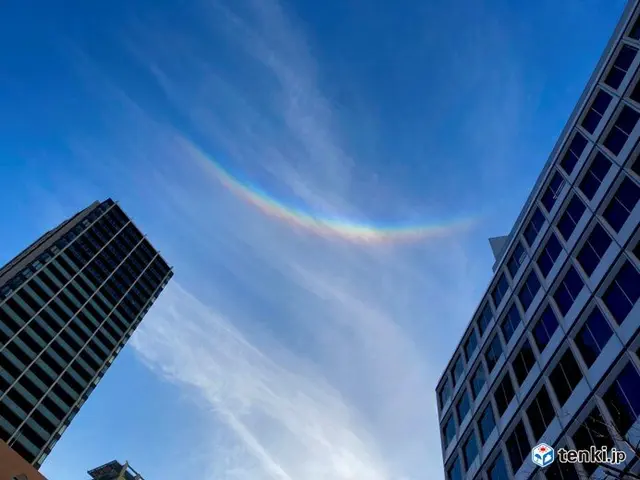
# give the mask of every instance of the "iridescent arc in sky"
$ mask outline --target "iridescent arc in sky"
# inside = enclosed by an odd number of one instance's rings
[[[421,239],[447,236],[467,228],[476,221],[472,219],[453,219],[447,222],[427,224],[396,224],[378,225],[346,219],[329,218],[313,214],[285,204],[253,186],[240,181],[226,170],[210,156],[192,144],[188,144],[187,148],[195,155],[208,162],[220,183],[235,195],[257,208],[265,214],[283,221],[293,226],[305,229],[323,237],[338,237],[352,242],[371,243],[408,242],[417,241]]]

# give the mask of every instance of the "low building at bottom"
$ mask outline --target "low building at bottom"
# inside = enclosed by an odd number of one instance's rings
[[[0,480],[46,480],[48,479],[4,442],[0,440]],[[91,480],[144,480],[141,474],[136,471],[125,460],[124,464],[114,460],[101,466],[88,471]]]
[[[88,473],[92,480],[144,480],[142,476],[131,467],[128,462],[122,464],[115,460],[89,471]]]
[[[30,464],[4,442],[0,439],[0,480],[47,480],[37,469]]]

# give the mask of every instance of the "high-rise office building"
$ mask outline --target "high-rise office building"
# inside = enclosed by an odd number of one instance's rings
[[[113,461],[89,471],[88,473],[92,480],[144,480],[142,476],[131,467],[128,462],[121,464],[117,461]]]
[[[171,268],[116,203],[110,199],[101,203],[96,202],[44,235],[0,270],[0,438],[32,465],[38,468],[93,390],[169,280],[172,276]]]
[[[543,442],[556,449],[587,449],[592,445],[619,449],[627,452],[627,463],[615,467],[621,470],[637,457],[624,439],[635,445],[640,439],[640,231],[640,70],[640,24],[638,0],[628,3],[622,18],[509,235],[490,239],[496,258],[492,280],[438,384],[437,401],[446,479],[580,479],[604,470],[598,463],[565,464],[556,460],[542,469],[532,462],[532,448]],[[612,478],[633,478],[618,472]]]

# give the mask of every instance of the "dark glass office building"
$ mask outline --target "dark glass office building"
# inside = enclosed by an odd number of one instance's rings
[[[172,276],[171,268],[116,203],[109,199],[101,203],[96,202],[44,235],[0,270],[0,437],[33,466],[39,467],[107,370],[144,316]]]
[[[640,11],[637,0],[629,2],[615,31],[510,234],[490,240],[496,256],[493,277],[436,388],[445,475],[448,480],[563,479],[603,478],[603,465],[585,463],[573,464],[556,462],[539,469],[532,460],[532,448],[542,442],[556,448],[587,449],[591,446],[614,448],[627,452],[627,463],[616,468],[639,471],[638,456],[628,446],[640,443],[640,69]],[[608,478],[640,478],[623,473]]]

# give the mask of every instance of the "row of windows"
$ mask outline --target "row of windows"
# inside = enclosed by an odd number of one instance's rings
[[[445,449],[456,434],[456,423],[461,426],[471,409],[473,399],[479,400],[479,394],[505,349],[497,331],[485,350],[484,364],[481,360],[470,378],[470,390],[464,387],[456,401],[454,411],[445,422],[443,434]],[[602,293],[602,301],[618,326],[622,325],[640,297],[640,274],[636,268],[629,260],[625,260],[622,264],[608,287]],[[575,337],[575,343],[587,367],[592,365],[604,346],[612,336],[613,330],[596,304]],[[547,305],[531,329],[531,336],[537,349],[541,354],[560,325],[551,305]],[[579,372],[576,361],[568,349],[567,357],[560,362],[560,370],[555,370],[550,375],[551,383],[557,386],[556,393],[559,399],[566,400],[577,382],[569,381],[571,376]],[[557,308],[562,315],[566,314],[570,306],[569,302],[575,300],[583,284],[574,268],[571,266],[553,297]],[[510,364],[517,384],[521,387],[537,360],[532,346],[527,337],[520,345]],[[514,394],[514,388],[507,370],[502,381],[498,383],[494,396],[499,414],[504,414]],[[521,319],[514,305],[507,313],[502,323],[501,330],[507,342]]]
[[[602,217],[614,232],[619,232],[633,210],[640,200],[640,187],[629,177],[624,175],[610,201],[603,210]],[[593,221],[591,233],[575,257],[587,276],[591,276],[604,254],[612,243],[611,237],[599,222]],[[557,231],[565,242],[569,240],[577,225],[586,211],[586,206],[575,193],[557,222]],[[565,277],[554,293],[554,297],[563,315],[568,312],[583,284],[576,270],[572,268],[566,272]],[[534,262],[543,278],[547,278],[562,252],[562,246],[557,235],[552,229]],[[541,287],[540,280],[535,271],[531,270],[519,290],[517,296],[525,312],[528,310]],[[446,379],[439,392],[440,407],[443,407],[464,374],[465,362],[461,352],[454,362],[451,372],[453,383]],[[496,308],[501,306],[510,288],[506,272],[499,275],[490,295]],[[518,241],[507,263],[507,269],[512,278],[517,274],[526,257],[525,248]],[[469,335],[463,343],[463,350],[468,362],[479,342],[473,326]],[[476,322],[481,336],[492,317],[491,307],[486,301]],[[539,232],[545,220],[539,207],[534,214],[528,228],[532,231]],[[518,323],[513,320],[517,311],[507,313],[507,329],[502,330],[508,341]],[[534,220],[540,215],[541,221]]]
[[[99,323],[95,318],[104,318],[108,315],[95,302],[88,302],[82,311],[76,312],[76,308],[81,304],[77,300],[74,307],[66,296],[72,297],[70,288],[51,301],[44,310],[40,310],[45,302],[27,285],[19,295],[11,299],[2,309],[2,327],[0,339],[4,345],[22,326],[21,320],[28,321],[38,309],[40,314],[17,336],[36,354],[40,353],[53,338],[56,332],[60,330],[60,336],[51,344],[52,348],[64,362],[68,362],[82,347],[94,331],[96,332],[93,342],[96,346],[95,350],[108,355],[115,347],[118,339],[122,338],[134,317],[124,315],[114,312],[103,325],[103,329],[99,329]],[[139,311],[144,306],[131,291],[125,300],[131,299],[131,306]],[[85,362],[97,369],[98,363],[95,359],[103,355],[94,354],[94,358]],[[72,318],[73,311],[77,313],[65,329],[65,323]],[[127,310],[126,300],[120,306]],[[33,283],[34,290],[39,290],[37,283]],[[39,289],[40,296],[45,294]],[[92,324],[94,328],[88,329]],[[59,304],[58,299],[63,299]],[[129,319],[124,323],[124,318]],[[88,351],[94,351],[89,347]]]
[[[516,423],[504,442],[506,456],[500,454],[488,469],[489,479],[494,480],[506,480],[514,477],[530,454],[532,446],[538,443],[567,400],[566,390],[556,388],[563,382],[574,388],[581,379],[580,367],[565,353],[561,361],[555,368],[549,379],[552,390],[543,382],[524,411],[523,417]],[[618,438],[626,436],[640,416],[640,392],[637,387],[640,383],[640,376],[634,364],[630,361],[620,372],[612,384],[603,392],[602,397],[610,421],[605,420],[598,406],[593,406],[588,415],[571,437],[576,449],[588,449],[591,445],[613,447],[614,437]],[[490,402],[476,419],[477,436],[474,431],[464,440],[460,454],[454,458],[447,470],[448,480],[462,480],[464,471],[468,470],[479,455],[480,447],[486,443],[496,426],[496,418]],[[548,478],[563,478],[568,479],[579,478],[574,466],[564,467],[558,462],[544,471]],[[589,476],[596,470],[598,464],[581,464]],[[507,394],[513,398],[513,392],[510,388]],[[528,420],[529,432],[524,424]],[[569,476],[559,475],[568,472]],[[613,435],[609,428],[615,429]],[[557,379],[560,374],[563,378]],[[555,472],[559,469],[566,470]]]
[[[35,301],[27,294],[23,295],[31,310],[21,315],[25,321],[51,299],[74,274],[76,275],[73,281],[67,285],[63,292],[49,305],[64,322],[74,314],[89,297],[89,292],[96,290],[91,281],[85,280],[83,274],[77,274],[78,269],[67,256],[63,253],[29,284],[39,295],[34,295],[39,301]],[[114,292],[115,288],[122,294],[130,287],[142,270],[142,266],[133,256],[111,277],[110,284],[106,285],[93,297],[99,311],[92,312],[95,318],[104,318],[107,312],[119,301],[119,295]],[[140,310],[142,304],[133,295],[127,304],[123,307],[127,314],[125,318],[133,319],[136,315],[131,308]],[[151,296],[156,286],[154,282],[141,281],[140,285],[142,290],[146,290],[145,301]],[[141,251],[141,257],[148,262],[148,246],[146,251]],[[91,273],[86,269],[82,271],[91,278]],[[125,325],[121,324],[122,331],[126,329]],[[115,338],[119,338],[115,333],[111,332]],[[57,300],[61,302],[62,306],[58,305]],[[99,280],[92,278],[95,283]]]
[[[96,353],[90,352],[91,344],[74,360],[63,373],[64,367],[72,358],[59,358],[65,355],[62,350],[54,348],[43,353],[39,359],[26,368],[35,357],[24,344],[14,341],[1,353],[6,373],[19,381],[10,388],[12,378],[3,378],[0,382],[0,398],[4,401],[8,399],[23,412],[21,419],[29,417],[28,422],[35,421],[47,434],[41,440],[45,442],[83,392],[86,397],[95,384],[91,382],[97,369],[101,366],[94,358]],[[52,390],[48,392],[41,405],[33,410],[37,403],[37,399],[42,397],[53,384]],[[21,434],[28,435],[28,423],[20,427]],[[43,421],[37,410],[44,411],[47,421]],[[31,438],[31,443],[41,450],[43,443],[34,442]],[[87,364],[92,365],[96,370],[92,370]],[[104,369],[99,373],[99,377],[104,373]],[[4,416],[4,411],[0,416],[0,421]],[[2,432],[6,438],[8,432]]]
[[[53,245],[42,253],[29,265],[16,275],[0,289],[0,300],[6,298],[10,295],[35,274],[45,265],[51,261],[66,245],[68,245],[104,213],[110,206],[105,203],[96,208],[81,222],[63,236]],[[96,223],[94,228],[102,232],[103,237],[108,234],[101,229],[101,224],[112,222],[115,223],[115,220],[111,219],[110,214],[119,219],[120,215],[125,215],[121,212],[116,212],[110,211]]]
[[[589,201],[594,200],[606,178],[613,170],[609,155],[618,156],[623,150],[640,116],[630,105],[622,104],[609,128],[602,136],[602,145],[606,150],[593,149],[588,166],[579,176],[575,188]],[[567,350],[549,376],[552,393],[543,385],[526,411],[533,436],[538,439],[555,416],[555,411],[551,397],[557,396],[557,402],[564,403],[583,375],[571,350]],[[613,103],[613,96],[607,89],[620,90],[638,53],[638,48],[624,43],[615,54],[609,69],[604,73],[602,81],[606,87],[596,89],[580,123],[585,132],[593,136]],[[563,251],[558,235],[567,242],[587,209],[578,194],[568,195],[565,211],[559,215],[555,231],[550,231],[535,262],[542,278],[548,277]],[[640,274],[629,261],[625,261],[600,297],[617,325],[623,322],[640,295]],[[588,369],[593,364],[613,333],[612,326],[598,306],[594,304],[583,316],[583,322],[573,336],[573,342]],[[522,232],[523,242],[532,249],[544,227],[546,219],[543,211],[552,216],[567,182],[559,169],[550,173],[548,182],[539,199],[540,206],[534,210]],[[612,239],[601,223],[594,219],[586,230],[588,236],[574,254],[577,266],[588,278],[592,275],[612,243]],[[461,442],[462,450],[448,469],[450,478],[459,478],[478,455],[477,440],[482,446],[495,426],[494,412],[491,403],[478,415],[476,425],[478,436],[473,435]],[[601,214],[613,232],[619,233],[640,198],[640,188],[625,175],[613,197]],[[531,450],[523,422],[518,422],[507,440],[507,460],[500,456],[490,470],[491,480],[511,478],[509,464],[515,473]],[[561,314],[567,313],[584,285],[577,268],[571,265],[553,294],[555,304]],[[576,128],[558,161],[559,167],[568,175],[572,175],[588,145],[588,139]],[[558,328],[558,321],[552,308],[546,307],[531,330],[531,338],[540,352],[544,349]],[[536,362],[527,338],[512,360],[513,377],[519,385],[526,378],[527,366]],[[495,388],[495,406],[500,417],[515,394],[508,368],[507,373]],[[522,281],[517,297],[525,312],[530,307],[540,282],[534,270]],[[506,262],[507,272],[513,280],[527,260],[527,252],[521,241],[516,241]],[[498,310],[509,292],[509,282],[505,274],[500,273],[489,296]],[[486,346],[485,361],[490,372],[503,350],[500,336],[496,333]],[[499,327],[508,343],[517,325],[517,309],[512,308],[504,316]],[[492,318],[492,311],[488,301],[484,301],[474,322],[481,337]],[[470,392],[475,399],[484,385],[486,376],[481,360],[478,367],[470,376]],[[465,366],[462,352],[454,361],[451,374],[455,386],[463,380]],[[463,343],[464,356],[470,360],[478,344],[473,323],[470,333]],[[640,380],[634,369],[634,376],[627,391],[636,394],[634,407],[628,417],[635,420],[640,412],[640,403],[636,390]],[[441,409],[451,396],[453,388],[447,379],[438,394]],[[553,478],[578,478],[553,471],[574,468],[557,463],[545,472]],[[471,408],[469,400],[459,397],[454,413],[459,417]],[[445,425],[445,441],[455,435],[456,425],[453,412]],[[640,41],[640,16],[627,33],[632,40]],[[574,435],[574,444],[587,446],[598,442],[584,440],[584,427]],[[640,81],[627,94],[633,102],[640,103]],[[640,177],[640,160],[636,160],[630,170]],[[618,397],[626,400],[625,406],[631,405],[628,394],[618,391]],[[632,250],[640,261],[640,241]]]

